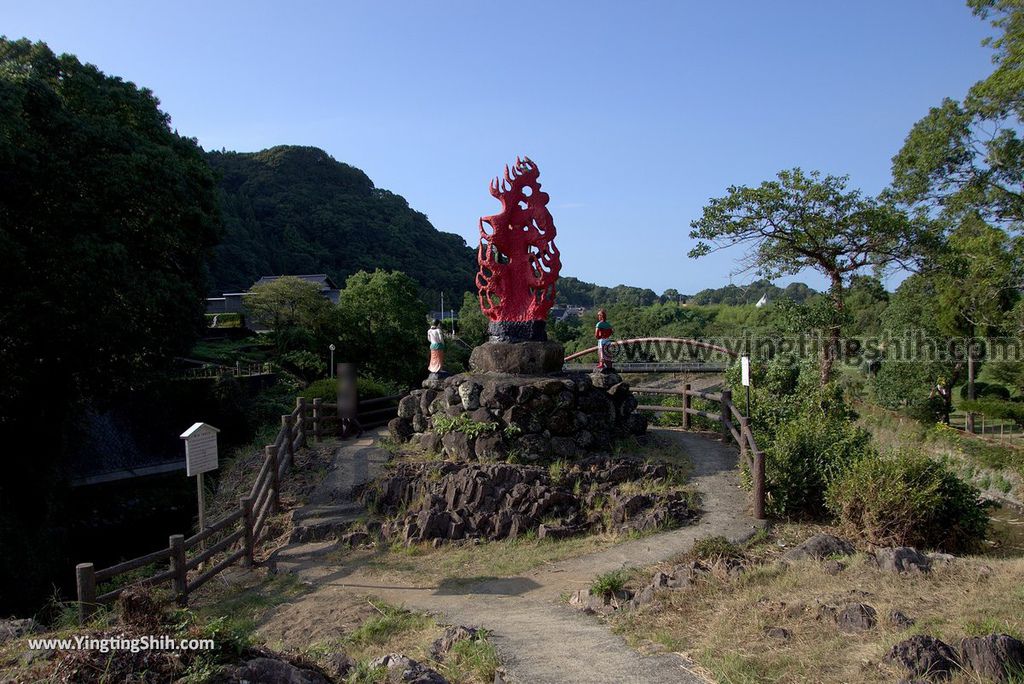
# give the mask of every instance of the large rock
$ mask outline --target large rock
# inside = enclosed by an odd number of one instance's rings
[[[259,657],[247,661],[233,670],[231,680],[239,682],[258,682],[262,684],[330,684],[330,680],[322,674],[313,670],[301,668],[284,661],[265,657]]]
[[[1011,676],[1024,674],[1024,644],[1015,638],[1004,634],[991,634],[986,636],[962,639],[960,646],[960,654],[963,667],[983,680],[1002,683],[1011,681]]]
[[[20,619],[11,618],[11,619],[0,620],[0,645],[8,641],[41,631],[41,627],[35,620],[30,618]]]
[[[815,559],[822,559],[834,556],[849,556],[855,553],[854,546],[847,541],[829,534],[818,534],[811,537],[787,552],[783,557],[787,560],[798,560],[810,558]]]
[[[921,573],[931,571],[931,562],[929,558],[912,547],[881,548],[874,553],[874,560],[880,570],[898,573]]]
[[[885,659],[907,670],[912,677],[948,678],[958,668],[958,661],[957,654],[949,645],[934,637],[925,635],[916,635],[894,645],[886,655]]]
[[[447,680],[437,672],[402,654],[391,653],[371,661],[370,667],[374,669],[385,667],[387,671],[387,681],[391,684],[405,683],[416,684],[448,684]]]
[[[456,643],[467,640],[472,640],[476,638],[478,633],[477,629],[471,627],[461,626],[448,626],[441,637],[435,640],[430,650],[431,656],[438,662],[442,661]]]
[[[489,342],[475,347],[470,356],[470,368],[476,372],[486,372],[519,375],[540,375],[560,371],[564,363],[565,354],[563,345],[554,341],[535,342],[531,341],[514,343],[504,342]]]
[[[861,603],[854,603],[846,606],[836,617],[836,621],[840,630],[846,632],[856,632],[871,630],[877,622],[877,615],[876,611],[872,606]]]

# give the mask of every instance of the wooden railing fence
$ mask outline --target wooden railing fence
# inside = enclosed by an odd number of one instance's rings
[[[315,399],[311,402],[299,397],[292,413],[281,415],[281,427],[273,444],[265,446],[263,463],[249,493],[239,498],[238,509],[208,524],[204,529],[188,538],[181,534],[171,535],[166,548],[98,570],[93,563],[81,563],[76,566],[77,599],[79,620],[84,623],[93,615],[99,606],[113,602],[126,588],[169,584],[179,605],[187,605],[188,596],[225,569],[239,562],[246,566],[254,565],[254,551],[265,529],[268,518],[280,509],[280,483],[293,465],[296,450],[306,446],[309,439],[319,440],[337,435],[340,427],[338,404]],[[397,404],[404,394],[357,401],[357,418],[363,428],[381,426],[397,414]],[[152,575],[123,585],[101,594],[96,593],[99,584],[154,564],[167,567]]]
[[[732,393],[729,389],[718,393],[691,389],[691,384],[685,384],[681,390],[640,387],[632,388],[635,395],[668,395],[682,397],[682,406],[640,405],[639,410],[658,412],[682,413],[682,427],[690,430],[692,426],[692,416],[698,416],[720,424],[723,439],[727,442],[735,442],[739,447],[741,459],[751,473],[752,485],[753,511],[755,519],[765,520],[765,474],[764,453],[757,447],[748,417],[743,415],[732,400]],[[720,411],[701,410],[693,407],[692,399],[696,397],[719,405]]]

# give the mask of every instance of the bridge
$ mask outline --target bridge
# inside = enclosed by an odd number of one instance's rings
[[[614,370],[621,373],[699,373],[720,374],[725,372],[727,365],[722,363],[694,362],[614,362]],[[588,372],[594,370],[594,364],[574,363],[566,363],[563,367],[564,372]]]
[[[728,365],[728,361],[737,357],[738,353],[725,347],[701,340],[684,338],[650,337],[614,341],[606,352],[617,371],[632,373],[723,373]],[[595,346],[566,356],[564,370],[569,371],[590,370],[593,365],[581,362],[568,363],[597,353],[599,347]],[[712,354],[727,357],[721,361],[703,358]],[[675,357],[670,360],[655,360],[663,356]],[[641,357],[631,361],[626,356]],[[683,349],[689,350],[685,356],[681,353]]]

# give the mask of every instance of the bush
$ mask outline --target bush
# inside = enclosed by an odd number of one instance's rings
[[[825,492],[830,484],[842,475],[852,465],[871,453],[870,434],[843,415],[817,413],[806,411],[791,420],[778,425],[774,440],[763,448],[765,455],[767,506],[772,514],[790,517],[816,517],[825,512]]]
[[[949,551],[968,551],[976,548],[984,538],[988,526],[987,505],[980,500],[978,489],[962,480],[944,464],[915,452],[897,451],[887,456],[862,459],[831,484],[827,494],[828,505],[848,533],[880,546],[912,546],[943,549]]]
[[[1011,391],[1004,386],[997,383],[975,382],[975,398],[980,399],[986,398],[995,399],[1009,400],[1011,395]],[[968,385],[964,384],[960,389],[960,398],[966,400],[968,397]]]
[[[398,388],[390,384],[381,382],[371,378],[357,377],[357,391],[360,400],[396,395],[401,392]],[[337,402],[337,379],[325,378],[309,384],[299,395],[310,401],[319,398],[326,402]]]

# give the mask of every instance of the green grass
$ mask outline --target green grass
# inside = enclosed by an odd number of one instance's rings
[[[487,682],[493,681],[500,662],[495,648],[489,639],[489,633],[485,630],[480,630],[474,638],[457,642],[448,653],[439,669],[444,676],[451,681],[470,681],[475,680]]]
[[[386,604],[372,604],[381,615],[369,619],[348,635],[344,640],[346,645],[359,649],[382,645],[406,633],[425,629],[433,624],[428,616]]]
[[[628,571],[621,569],[613,571],[597,576],[593,581],[590,588],[591,595],[610,596],[622,591],[629,577]]]

